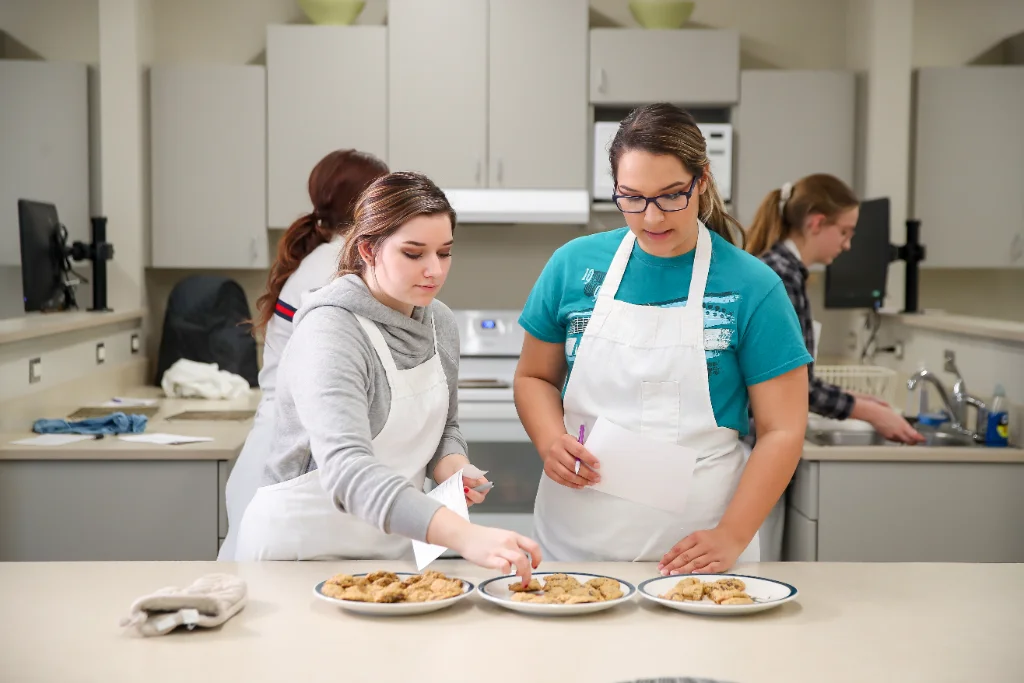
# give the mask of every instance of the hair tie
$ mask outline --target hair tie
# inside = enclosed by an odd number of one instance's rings
[[[789,182],[785,182],[780,189],[780,199],[778,205],[780,215],[784,215],[784,208],[786,203],[790,198],[792,196],[793,184]]]

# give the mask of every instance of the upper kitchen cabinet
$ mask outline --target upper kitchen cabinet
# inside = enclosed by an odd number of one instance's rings
[[[740,80],[740,103],[735,112],[736,151],[737,159],[733,209],[736,216],[744,226],[749,225],[761,201],[769,191],[813,173],[830,173],[850,185],[854,185],[856,87],[855,74],[845,71],[751,70],[742,72]]]
[[[266,221],[266,70],[261,66],[232,65],[152,66],[150,75],[152,217],[151,264],[158,268],[264,268],[268,266],[268,245]]]
[[[274,25],[267,28],[267,63],[268,225],[275,228],[286,228],[300,215],[312,209],[308,195],[308,177],[315,164],[329,152],[343,148],[355,148],[387,160],[387,28],[379,26],[338,26]]]
[[[88,240],[90,223],[89,188],[90,177],[89,154],[89,113],[87,67],[83,64],[36,61],[0,60],[0,266],[20,266],[20,245],[17,203],[20,198],[55,204],[60,221],[68,228],[68,241]]]
[[[489,158],[491,187],[543,189],[581,189],[587,187],[588,150],[587,55],[588,1],[582,0],[490,0]]]
[[[437,3],[424,0],[390,0],[388,7],[388,158],[394,169],[421,171],[443,187],[486,187],[487,154],[488,4],[481,0],[445,0],[442,10]]]
[[[588,6],[586,0],[444,0],[390,0],[388,10],[389,159],[392,167],[423,171],[444,188],[580,189],[586,188],[588,103],[586,89]]]
[[[927,250],[923,267],[990,268],[1024,268],[1024,107],[1024,66],[971,67],[921,69],[917,75],[917,120],[914,184],[914,216],[921,220],[921,239]]]
[[[700,105],[714,106],[733,105],[739,98],[739,73],[740,45],[738,31],[710,29],[654,30],[610,28],[590,29],[590,101],[595,104],[616,105],[630,105],[666,101],[689,106]]]

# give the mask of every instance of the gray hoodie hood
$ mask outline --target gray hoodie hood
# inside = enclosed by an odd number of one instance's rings
[[[365,282],[358,275],[350,274],[336,279],[323,287],[304,294],[302,304],[292,322],[297,328],[310,312],[321,307],[339,308],[368,319],[378,324],[395,358],[397,366],[401,368],[417,364],[425,358],[433,355],[434,335],[432,321],[432,308],[444,305],[435,301],[428,307],[415,307],[410,318],[378,301],[369,290]]]

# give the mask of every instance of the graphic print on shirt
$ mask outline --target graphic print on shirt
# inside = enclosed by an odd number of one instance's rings
[[[735,351],[735,342],[737,327],[735,310],[741,298],[738,293],[725,292],[723,293],[705,293],[703,300],[704,322],[704,342],[709,376],[717,375],[719,371],[718,358],[725,351],[731,349]],[[567,316],[567,334],[565,344],[565,356],[570,369],[574,362],[578,346],[593,311],[593,304],[587,308],[571,312]],[[584,288],[584,293],[594,303],[607,273],[588,268],[581,278]],[[648,305],[666,308],[685,306],[689,296],[684,296],[665,301],[652,302]]]

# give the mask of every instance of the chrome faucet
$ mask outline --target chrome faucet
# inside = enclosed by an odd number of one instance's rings
[[[951,421],[950,428],[954,431],[970,437],[976,441],[981,439],[987,417],[988,408],[984,402],[968,393],[965,382],[955,363],[955,354],[949,350],[945,350],[945,371],[956,375],[957,379],[950,395],[938,377],[930,371],[922,368],[911,375],[907,382],[907,389],[913,391],[919,382],[927,382],[933,385],[950,415]],[[976,410],[976,424],[974,432],[966,426],[967,418],[967,410],[970,405]]]

